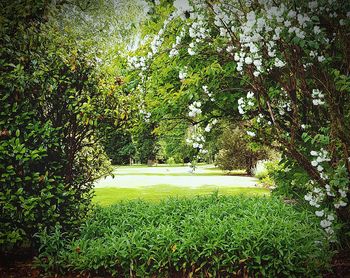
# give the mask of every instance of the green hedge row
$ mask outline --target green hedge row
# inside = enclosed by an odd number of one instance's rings
[[[97,209],[93,217],[82,226],[80,237],[73,240],[63,240],[63,236],[58,229],[54,235],[42,234],[40,238],[42,243],[39,264],[47,270],[64,271],[86,271],[101,274],[110,274],[120,277],[128,276],[147,277],[153,276],[166,277],[176,275],[184,276],[225,277],[232,274],[245,275],[252,277],[316,277],[327,265],[332,255],[324,234],[319,228],[314,215],[308,212],[300,212],[276,198],[265,197],[219,196],[215,195],[207,197],[200,197],[189,199],[169,199],[158,204],[141,201],[132,201]]]

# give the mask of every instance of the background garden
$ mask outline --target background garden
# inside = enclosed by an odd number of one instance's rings
[[[77,275],[111,277],[346,277],[350,272],[350,207],[348,203],[350,184],[350,7],[349,1],[325,0],[309,1],[287,0],[276,1],[140,0],[16,0],[0,2],[0,243],[0,277],[35,277],[55,275],[66,277]]]

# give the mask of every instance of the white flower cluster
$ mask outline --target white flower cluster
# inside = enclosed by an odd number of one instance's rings
[[[184,80],[187,76],[187,66],[185,66],[183,70],[182,68],[179,72],[179,78],[180,80]]]
[[[202,41],[208,36],[209,32],[206,27],[206,24],[202,15],[197,15],[196,18],[197,20],[192,23],[189,29],[189,36],[193,39],[198,43]]]
[[[281,92],[280,97],[278,100],[277,107],[279,115],[281,115],[282,116],[286,114],[286,112],[291,112],[291,102],[289,98],[288,94],[285,89],[282,88]]]
[[[143,114],[143,117],[145,121],[145,122],[149,122],[151,116],[151,112],[148,112],[142,109],[139,110],[139,111],[142,116]]]
[[[164,21],[163,26],[159,31],[158,33],[153,39],[150,45],[151,49],[151,52],[149,52],[147,57],[150,58],[152,58],[154,54],[158,53],[159,49],[159,48],[162,44],[164,40],[163,37],[162,37],[167,27],[167,26],[171,21],[174,18],[173,15],[171,15]]]
[[[146,65],[146,58],[142,57],[132,56],[130,57],[129,55],[128,60],[128,65],[130,68],[137,69],[146,70],[147,66]]]
[[[245,114],[247,110],[251,109],[255,105],[254,100],[254,93],[250,91],[247,94],[246,99],[242,97],[238,100],[238,107],[239,113],[243,115]]]
[[[192,145],[193,148],[203,149],[203,146],[205,142],[205,140],[204,136],[200,135],[197,135],[195,134],[190,137],[192,138],[188,138],[186,139],[186,143]]]
[[[247,135],[253,137],[257,136],[256,135],[256,133],[248,130],[247,132],[246,130]]]
[[[346,197],[347,192],[346,190],[348,189],[338,189],[339,195],[340,193],[340,199],[339,197],[336,203],[334,203],[334,207],[337,209],[340,209],[338,208],[343,207],[347,206],[348,203],[346,202],[348,201]]]
[[[304,199],[309,202],[310,205],[315,207],[318,208],[320,207],[320,203],[324,200],[325,196],[325,194],[321,188],[315,187],[313,190],[304,196]],[[314,182],[313,181],[309,182],[313,185],[314,185]]]
[[[188,51],[189,55],[193,56],[194,55],[197,53],[194,51],[195,45],[192,41],[189,45]]]
[[[256,119],[257,123],[261,123],[264,119],[264,115],[260,113],[259,113]]]
[[[334,234],[334,230],[332,227],[333,222],[335,219],[335,215],[327,210],[321,209],[323,210],[319,210],[315,211],[315,215],[321,218],[321,217],[323,218],[320,222],[320,226],[325,230],[328,235],[332,235]]]
[[[275,66],[280,68],[285,66],[285,63],[281,60],[278,58],[276,58],[274,64]]]
[[[215,99],[212,94],[208,89],[208,86],[204,85],[203,87],[202,85],[202,88],[206,94],[207,94],[211,101],[215,101]]]
[[[154,36],[154,37],[150,44],[151,51],[147,53],[147,56],[143,57],[131,56],[133,57],[128,57],[128,66],[134,69],[140,69],[144,72],[147,68],[147,59],[152,59],[155,54],[158,53],[159,49],[162,44],[164,40],[162,36],[163,36],[168,24],[172,21],[174,17],[175,16],[171,15],[163,22],[163,25],[156,36]],[[146,36],[143,41],[144,44],[147,39],[148,39],[148,36]]]
[[[316,167],[317,171],[320,172],[320,175],[323,180],[328,179],[328,176],[323,173],[324,168],[321,164],[321,163],[330,161],[330,159],[327,151],[322,148],[321,149],[320,151],[311,151],[310,154],[315,158],[311,161],[311,165],[315,167]]]
[[[318,89],[313,89],[312,93],[313,103],[315,106],[319,105],[323,105],[325,103],[324,100],[324,94]]]
[[[204,130],[206,131],[204,132],[210,132],[213,126],[216,125],[217,121],[217,119],[214,119],[210,121],[207,125]]]
[[[186,11],[187,12],[191,12],[193,9],[190,4],[187,0],[175,0],[173,4],[174,8],[175,6],[175,11],[176,15],[180,16],[183,19],[187,18],[185,16]]]
[[[183,27],[178,36],[176,36],[175,42],[172,46],[172,48],[169,53],[169,56],[172,57],[173,57],[179,54],[179,52],[177,48],[180,44],[182,40],[185,35],[185,28]]]
[[[193,102],[193,103],[189,105],[189,110],[191,111],[187,114],[191,117],[196,117],[196,116],[201,114],[202,112],[203,111],[199,108],[201,107],[201,102],[197,101]]]
[[[325,210],[320,210],[322,211],[316,211],[315,213],[317,216],[322,217],[324,216],[324,219],[320,221],[320,223],[321,227],[325,229],[326,233],[330,235],[334,234],[334,229],[330,226],[332,226],[332,223],[335,219],[334,214],[330,213],[327,216],[324,211]]]

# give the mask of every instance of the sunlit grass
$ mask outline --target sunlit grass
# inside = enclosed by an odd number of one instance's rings
[[[268,189],[260,188],[232,187],[223,187],[219,188],[214,186],[202,186],[197,188],[185,187],[179,187],[165,184],[163,185],[159,185],[146,187],[132,188],[96,188],[95,193],[96,195],[93,200],[97,204],[104,206],[110,205],[122,201],[126,200],[141,199],[151,201],[158,201],[171,196],[186,197],[192,197],[198,195],[209,195],[218,190],[218,195],[237,195],[241,194],[248,195],[269,195],[270,193]]]

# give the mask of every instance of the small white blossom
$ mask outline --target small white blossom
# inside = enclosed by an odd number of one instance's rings
[[[252,136],[250,137],[255,137],[256,135],[254,132],[250,131],[246,131],[247,135]]]
[[[331,226],[332,223],[330,221],[326,220],[322,220],[320,223],[321,227],[326,228],[330,226]]]

